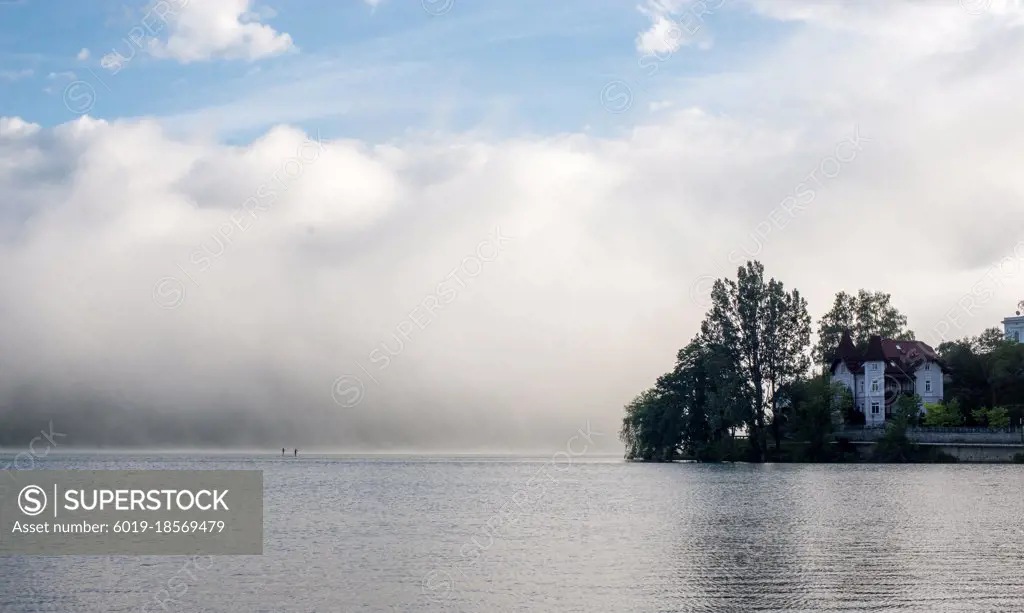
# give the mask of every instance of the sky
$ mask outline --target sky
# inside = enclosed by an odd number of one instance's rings
[[[597,449],[616,451],[623,406],[673,366],[675,354],[698,331],[712,282],[750,258],[806,298],[816,321],[838,291],[888,291],[920,339],[933,345],[999,325],[1024,297],[1024,215],[1019,94],[1024,93],[1024,4],[1018,0],[631,0],[472,2],[464,0],[187,0],[139,1],[0,0],[0,412],[9,445],[49,424],[79,444],[310,447],[357,451],[555,451],[585,430]]]

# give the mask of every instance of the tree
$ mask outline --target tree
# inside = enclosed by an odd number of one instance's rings
[[[964,425],[964,418],[958,403],[955,399],[945,403],[926,403],[925,408],[924,425],[930,427],[956,427]]]
[[[988,413],[989,409],[985,407],[980,407],[971,412],[973,422],[979,426],[987,426],[988,422]]]
[[[708,409],[710,390],[708,351],[695,340],[679,351],[675,370],[659,379],[659,385],[678,398],[684,412],[680,435],[680,444],[685,451],[694,456],[713,438],[713,423]]]
[[[625,407],[626,413],[620,433],[620,438],[626,446],[626,458],[661,461],[672,461],[677,453],[679,444],[678,435],[678,417],[676,409],[661,390],[653,388],[643,392]]]
[[[765,308],[764,344],[766,352],[765,371],[770,396],[771,424],[777,453],[781,446],[782,428],[786,405],[779,402],[779,392],[786,387],[795,383],[809,371],[810,359],[807,351],[810,344],[812,320],[807,311],[807,303],[795,289],[792,293],[786,293],[781,282],[771,279],[769,283]]]
[[[811,321],[806,302],[796,289],[787,293],[782,283],[773,278],[765,282],[763,264],[752,260],[737,270],[737,279],[717,279],[712,289],[712,306],[701,327],[702,344],[729,363],[729,370],[737,375],[738,382],[744,389],[734,394],[749,402],[748,438],[755,461],[765,461],[767,448],[765,437],[769,416],[777,420],[780,414],[778,391],[807,372],[809,364],[807,349],[809,345]],[[776,428],[776,446],[781,442]]]
[[[910,441],[906,434],[907,429],[917,421],[920,409],[921,398],[916,395],[901,397],[895,405],[892,418],[887,422],[885,433],[876,444],[872,454],[872,460],[880,462],[906,462],[913,461],[919,454],[918,447]]]
[[[940,344],[938,350],[949,371],[949,380],[945,387],[947,400],[958,402],[967,425],[984,426],[988,422],[987,411],[997,406],[1004,407],[1012,423],[1016,423],[1024,412],[1024,344],[1005,340],[1001,331],[992,327],[977,337],[961,339]]]
[[[975,410],[972,414],[973,420],[976,425],[995,429],[1006,428],[1010,425],[1010,421],[1009,411],[1004,407],[996,407],[990,408],[982,407]]]
[[[1009,427],[1010,421],[1009,411],[1004,407],[993,407],[987,411],[986,416],[987,424],[989,428],[996,428],[1000,429]]]
[[[733,356],[719,346],[704,347],[700,357],[704,366],[706,411],[709,421],[709,437],[705,438],[703,447],[694,446],[693,450],[699,457],[726,456],[733,457],[735,450],[735,434],[737,429],[745,426],[750,421],[751,405],[749,391],[736,367]],[[686,437],[696,443],[696,439],[692,433],[688,433]],[[722,452],[722,447],[727,441],[730,447],[726,452]],[[709,453],[713,449],[718,449],[716,453]]]
[[[683,417],[680,439],[683,450],[699,459],[718,459],[724,456],[731,456],[731,452],[723,449],[726,442],[733,448],[735,430],[746,425],[749,412],[749,405],[744,384],[740,376],[735,370],[733,358],[720,346],[710,346],[702,343],[700,338],[696,338],[678,353],[676,366],[672,372],[659,379],[657,386],[681,406]]]
[[[683,452],[700,459],[716,459],[722,456],[722,448],[727,440],[731,443],[736,429],[745,425],[748,412],[743,383],[732,367],[732,360],[720,348],[703,345],[698,337],[679,351],[674,369],[658,378],[655,386],[639,395],[626,407],[620,437],[626,447],[626,458],[649,461],[673,461]]]
[[[631,402],[624,407],[626,413],[618,436],[625,446],[625,458],[630,459],[639,459],[647,455],[647,441],[645,437],[645,424],[647,408],[647,403],[651,390],[647,390],[634,398]]]
[[[990,389],[987,360],[975,351],[976,344],[972,339],[958,340],[941,343],[937,350],[949,370],[949,379],[945,387],[945,401],[956,401],[963,412],[965,423],[974,424],[973,412],[986,406],[991,400],[992,393]]]
[[[863,349],[872,335],[877,335],[898,340],[914,340],[914,333],[907,328],[908,318],[891,304],[891,295],[883,292],[870,292],[861,288],[856,297],[844,292],[837,293],[832,308],[819,320],[818,333],[818,342],[815,346],[813,354],[815,363],[825,365],[830,361],[840,341],[843,331],[849,329],[855,344],[859,349]]]
[[[804,459],[811,461],[821,461],[830,457],[828,444],[836,428],[843,421],[843,416],[853,405],[852,395],[842,383],[834,382],[826,375],[800,382],[787,388],[787,396],[792,405],[792,418],[789,425],[794,438],[807,442]]]
[[[972,339],[972,345],[975,352],[981,354],[991,353],[1008,342],[1013,342],[1007,340],[1005,332],[995,327],[984,330],[979,336]]]
[[[989,406],[1008,403],[1019,403],[1024,401],[1024,344],[1009,342],[998,344],[990,353],[985,356],[984,361],[987,367],[987,381],[990,389]]]
[[[922,400],[920,396],[916,394],[910,395],[903,394],[898,397],[893,408],[893,413],[897,418],[905,420],[908,426],[916,426],[922,421],[921,412]]]
[[[911,395],[903,395],[897,400],[893,410],[893,414],[892,421],[899,427],[905,428],[917,425],[920,420],[922,401],[921,397],[915,393]]]

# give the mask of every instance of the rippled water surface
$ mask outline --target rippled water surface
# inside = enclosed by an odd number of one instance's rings
[[[551,459],[288,457],[136,457],[110,456],[52,456],[38,468],[121,469],[261,469],[265,479],[265,543],[264,556],[199,558],[165,557],[0,557],[0,610],[20,613],[158,611],[264,612],[453,611],[661,612],[678,611],[1024,611],[1024,466],[862,466],[636,465],[612,459],[576,459],[570,464],[552,464]]]

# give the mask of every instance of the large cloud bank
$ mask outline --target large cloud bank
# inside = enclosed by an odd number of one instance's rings
[[[776,276],[806,293],[817,318],[838,290],[889,290],[921,338],[932,343],[997,325],[1024,295],[1020,103],[1022,41],[1016,13],[994,10],[982,15],[894,2],[869,15],[853,3],[815,10],[766,1],[759,10],[800,25],[773,53],[737,73],[698,78],[680,98],[683,106],[608,139],[579,134],[497,140],[468,133],[377,144],[323,138],[282,125],[244,147],[176,136],[155,120],[98,121],[89,117],[45,130],[20,118],[0,118],[0,412],[7,445],[27,440],[50,420],[76,444],[318,446],[355,450],[554,449],[589,422],[612,448],[623,404],[666,369],[704,315],[706,279],[734,271],[734,262],[755,255]]]

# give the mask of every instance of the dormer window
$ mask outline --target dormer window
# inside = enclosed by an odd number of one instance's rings
[[[871,370],[878,370],[878,364],[876,363],[872,363],[871,366]]]
[[[928,370],[930,370],[930,363],[925,363],[924,369],[927,371]]]

